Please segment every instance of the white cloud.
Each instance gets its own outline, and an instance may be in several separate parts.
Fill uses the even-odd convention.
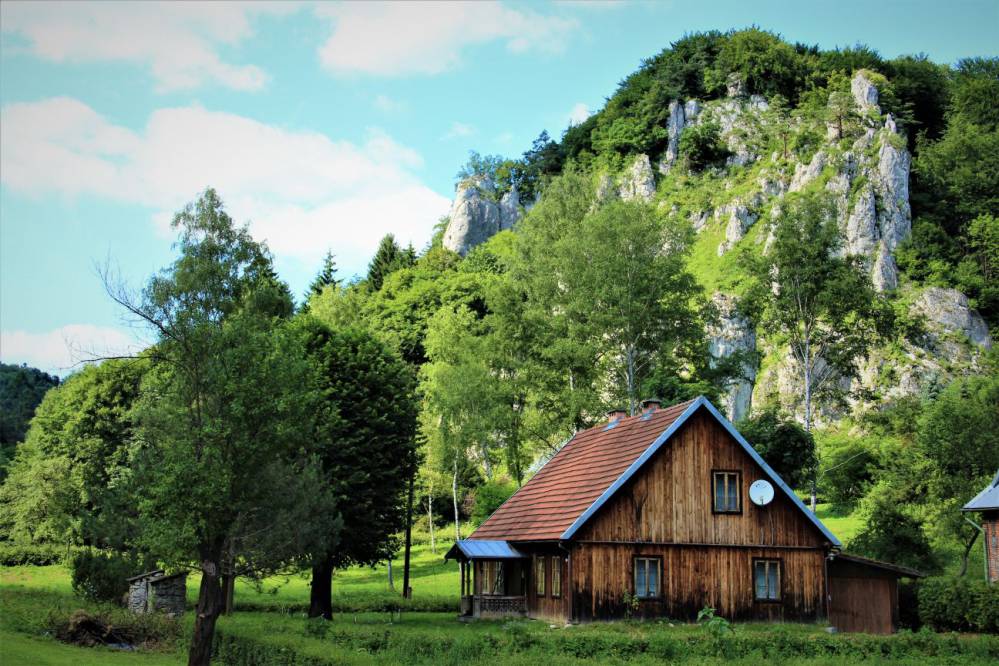
[[[2,108],[0,142],[0,180],[13,190],[30,194],[90,194],[151,207],[156,225],[166,231],[173,213],[207,186],[216,187],[236,221],[248,221],[256,238],[266,240],[275,253],[314,265],[329,246],[346,259],[353,253],[369,257],[381,236],[392,231],[401,242],[426,243],[438,218],[446,212],[450,201],[422,184],[413,171],[423,166],[420,155],[373,128],[361,144],[334,140],[318,132],[288,130],[229,113],[210,111],[198,106],[155,110],[141,132],[115,125],[83,103],[71,98],[55,98],[32,103],[15,103]]]
[[[570,125],[579,125],[592,115],[587,105],[583,102],[579,102],[571,109],[567,117],[568,121]]]
[[[262,69],[252,64],[233,64],[222,59],[220,48],[236,46],[253,35],[252,20],[256,15],[286,13],[297,8],[292,3],[162,2],[3,2],[0,15],[3,32],[20,34],[28,42],[27,51],[37,57],[54,62],[126,62],[150,67],[159,92],[193,88],[208,84],[216,84],[238,90],[260,90],[269,78]]]
[[[317,14],[331,20],[333,29],[329,38],[319,49],[320,62],[331,72],[338,75],[361,74],[388,76],[408,74],[434,74],[454,68],[460,63],[463,49],[501,40],[512,53],[535,51],[557,53],[565,49],[569,36],[580,27],[576,19],[538,13],[530,10],[508,7],[498,2],[394,2],[322,4],[316,10]]]
[[[471,125],[455,121],[451,125],[447,132],[442,136],[442,140],[450,140],[458,138],[465,138],[471,136],[476,133],[476,129]]]
[[[19,364],[24,363],[50,373],[65,376],[80,363],[97,357],[134,354],[148,345],[118,329],[87,324],[72,324],[45,333],[32,333],[16,330],[5,330],[0,333],[0,359],[7,363]]]
[[[408,109],[408,105],[404,102],[395,99],[383,94],[379,94],[373,99],[373,104],[376,109],[384,113],[389,114],[399,113]]]

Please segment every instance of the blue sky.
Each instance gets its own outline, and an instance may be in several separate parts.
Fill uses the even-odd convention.
[[[209,184],[220,191],[232,215],[270,245],[280,274],[301,295],[328,247],[336,254],[344,276],[362,272],[379,238],[389,232],[422,248],[453,193],[453,177],[470,149],[517,156],[543,128],[558,137],[569,122],[595,111],[639,62],[688,32],[756,25],[823,48],[866,43],[887,56],[924,52],[939,63],[999,52],[999,1],[936,2],[749,2],[376,4],[42,3],[3,2],[0,18],[0,359],[66,374],[83,350],[121,351],[145,344],[144,333],[130,327],[103,292],[94,267],[110,259],[135,288],[172,260],[170,216]]]

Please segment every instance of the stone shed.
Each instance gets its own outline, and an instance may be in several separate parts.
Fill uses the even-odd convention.
[[[141,613],[161,612],[173,616],[179,616],[183,614],[186,603],[186,572],[168,575],[162,570],[153,570],[128,579],[129,587],[127,606],[132,612]]]

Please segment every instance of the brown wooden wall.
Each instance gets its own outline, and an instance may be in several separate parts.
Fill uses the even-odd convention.
[[[578,541],[660,542],[664,543],[766,545],[822,547],[826,541],[824,536],[775,485],[775,500],[765,507],[757,507],[748,501],[748,487],[754,480],[768,478],[755,462],[714,418],[702,411],[693,416],[660,450],[574,537]],[[716,514],[712,512],[712,470],[735,470],[741,473],[741,514]]]
[[[570,590],[567,552],[560,550],[542,549],[535,554],[547,556],[545,596],[538,596],[533,558],[527,561],[526,566],[530,569],[527,578],[527,601],[529,617],[563,622],[569,620],[569,612]],[[561,567],[562,580],[561,587],[561,595],[557,598],[552,596],[551,577],[552,566],[556,563]]]
[[[825,557],[823,549],[746,548],[712,546],[706,547],[642,544],[611,544],[581,543],[572,552],[573,595],[572,609],[575,620],[584,621],[625,616],[623,594],[634,592],[633,558],[637,556],[661,557],[663,562],[662,591],[660,599],[639,601],[638,617],[663,617],[691,621],[704,606],[714,607],[721,616],[736,620],[813,621],[824,616]],[[781,602],[756,602],[753,597],[752,563],[754,558],[781,559]]]
[[[893,633],[897,629],[898,617],[898,581],[895,574],[881,569],[836,558],[829,566],[829,623],[840,631],[885,634]]]

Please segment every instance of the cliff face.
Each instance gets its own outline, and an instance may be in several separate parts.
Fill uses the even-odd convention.
[[[748,415],[754,402],[778,402],[790,410],[798,409],[800,397],[793,360],[763,332],[757,332],[737,308],[740,276],[735,259],[737,247],[765,253],[784,198],[793,193],[823,191],[832,196],[842,237],[842,253],[860,258],[878,292],[890,292],[908,306],[910,318],[923,324],[926,334],[873,352],[859,363],[862,369],[859,385],[843,380],[842,388],[886,398],[916,393],[925,385],[946,380],[979,364],[982,351],[991,345],[987,326],[958,291],[938,289],[915,290],[900,283],[894,251],[911,233],[909,190],[911,156],[892,116],[881,112],[876,76],[860,71],[852,78],[847,103],[852,106],[848,116],[835,122],[778,114],[761,95],[746,96],[740,80],[729,80],[727,98],[712,101],[676,100],[669,102],[665,150],[659,155],[636,155],[619,174],[602,174],[595,183],[598,200],[616,197],[653,203],[664,213],[689,221],[697,235],[691,263],[693,272],[712,294],[721,320],[709,333],[712,353],[717,359],[737,353],[758,351],[764,361],[760,368],[750,367],[729,387],[723,403],[730,419]],[[512,226],[522,214],[514,191],[496,203],[492,184],[479,180],[460,184],[443,244],[461,254],[498,231]],[[719,127],[719,138],[728,151],[727,160],[693,179],[682,170],[681,138],[686,130],[707,123]],[[769,138],[779,130],[793,139],[795,148],[773,152]],[[827,409],[819,418],[836,419],[843,413]],[[869,406],[857,400],[853,408]]]

